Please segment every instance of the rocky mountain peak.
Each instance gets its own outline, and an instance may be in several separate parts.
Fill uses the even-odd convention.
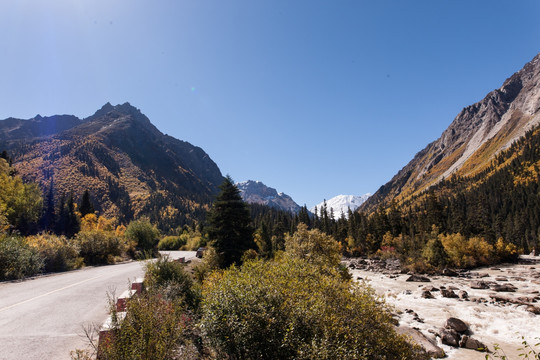
[[[253,203],[260,204],[295,213],[299,211],[301,207],[289,196],[281,192],[279,194],[276,189],[267,186],[263,183],[259,181],[248,180],[236,184],[244,201],[248,203]]]

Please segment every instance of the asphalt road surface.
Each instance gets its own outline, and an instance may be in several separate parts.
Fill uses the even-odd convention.
[[[128,288],[130,280],[143,276],[143,262],[131,262],[112,266],[91,267],[69,272],[39,277],[19,282],[0,283],[0,360],[34,360],[52,359],[57,360],[70,359],[70,350],[87,348],[88,343],[85,333],[85,327],[102,324],[108,314],[107,293],[119,295]],[[185,257],[186,260],[195,257],[195,252],[181,252],[167,252],[171,258]]]

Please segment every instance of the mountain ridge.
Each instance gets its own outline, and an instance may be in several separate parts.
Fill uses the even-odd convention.
[[[387,207],[392,201],[402,202],[422,192],[443,179],[453,176],[473,176],[489,166],[495,155],[506,149],[515,141],[525,135],[527,131],[540,124],[540,53],[520,70],[504,81],[501,87],[490,92],[480,101],[463,109],[438,139],[430,143],[423,149],[388,182],[379,188],[375,194],[361,206],[361,210],[372,211],[379,206]]]
[[[140,110],[127,103],[114,106],[108,103],[92,115],[82,120],[72,116],[65,126],[51,127],[50,131],[44,131],[45,119],[54,124],[63,117],[36,118],[27,120],[0,120],[0,148],[9,151],[14,161],[14,167],[25,180],[38,182],[46,194],[51,186],[56,200],[72,191],[75,196],[80,196],[85,189],[89,190],[100,214],[125,220],[135,217],[147,216],[165,229],[189,222],[202,220],[223,178],[218,167],[202,149],[189,143],[161,133]],[[22,130],[14,132],[14,124]]]

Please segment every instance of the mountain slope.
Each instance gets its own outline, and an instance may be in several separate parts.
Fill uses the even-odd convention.
[[[38,182],[47,194],[51,185],[56,198],[71,193],[77,198],[88,188],[98,210],[107,216],[128,220],[133,217],[148,216],[166,229],[202,218],[223,178],[218,167],[203,150],[188,143],[163,134],[137,109],[127,103],[115,106],[108,103],[93,115],[83,120],[71,116],[65,117],[36,118],[28,120],[9,119],[0,121],[0,149],[6,149],[14,159],[14,166],[24,179]]]
[[[239,189],[243,200],[248,203],[252,203],[266,205],[277,209],[295,213],[299,212],[301,208],[291,197],[283,193],[279,193],[273,188],[267,186],[261,182],[250,180],[235,184]]]
[[[420,152],[386,184],[381,187],[360,209],[371,211],[380,205],[387,206],[393,199],[400,203],[421,193],[431,186],[450,176],[474,176],[489,166],[497,153],[505,149],[531,129],[540,123],[540,53],[519,71],[505,81],[501,88],[492,91],[481,101],[462,110],[450,125],[442,134],[440,138],[430,144]]]
[[[331,208],[336,219],[340,217],[342,213],[347,219],[348,215],[348,210],[355,211],[359,207],[372,195],[368,193],[361,196],[349,195],[339,195],[332,198],[324,202],[319,203],[314,207],[309,210],[313,213],[315,213],[316,208],[319,213],[326,203],[327,211],[330,212]]]

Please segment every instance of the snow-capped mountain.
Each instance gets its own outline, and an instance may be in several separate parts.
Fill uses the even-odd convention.
[[[259,181],[248,180],[248,181],[241,182],[236,184],[244,201],[248,203],[252,203],[261,204],[287,211],[297,213],[301,208],[291,197],[283,193],[279,193],[273,188],[267,186]]]
[[[367,200],[371,196],[370,192],[360,196],[352,195],[339,195],[332,198],[326,201],[326,205],[328,213],[330,213],[330,209],[333,209],[334,216],[336,219],[341,217],[342,212],[347,218],[349,207],[353,211],[355,210]],[[314,207],[309,210],[313,213],[315,213],[315,208],[317,208],[317,214],[320,215],[320,209],[324,206],[324,202],[321,202]]]

